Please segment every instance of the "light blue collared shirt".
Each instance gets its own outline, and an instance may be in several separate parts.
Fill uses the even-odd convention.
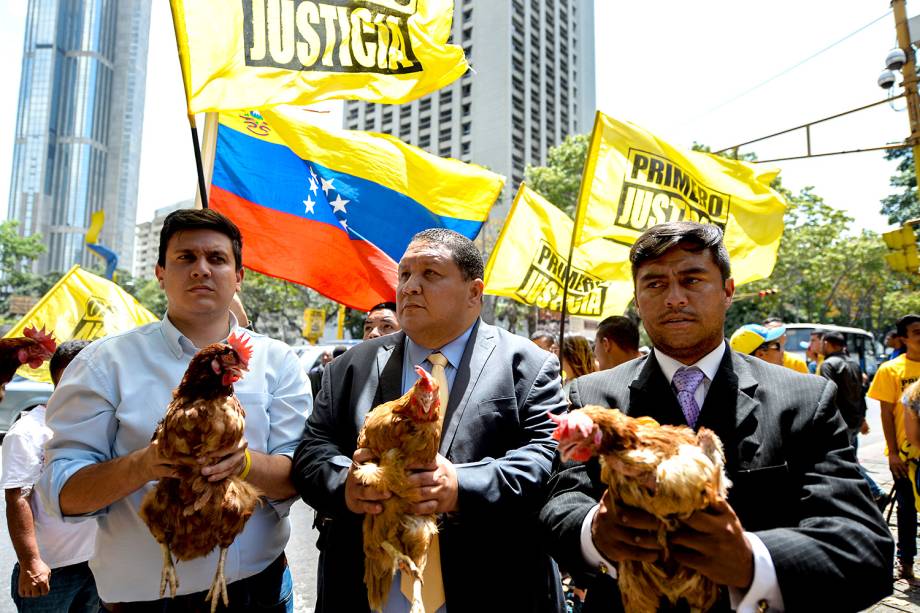
[[[82,468],[128,454],[148,444],[197,348],[166,317],[161,321],[95,341],[74,358],[48,403],[47,423],[54,433],[46,448],[46,467],[38,486],[48,512],[60,517],[59,493],[70,477]],[[252,451],[291,457],[302,436],[305,420],[312,407],[310,385],[293,351],[282,342],[238,328],[236,319],[230,314],[229,329],[250,336],[253,349],[248,371],[233,388],[246,413],[245,436]],[[88,516],[98,520],[96,551],[90,563],[101,599],[109,603],[158,600],[162,551],[137,513],[144,497],[157,483],[152,481],[114,504]],[[256,574],[264,569],[282,553],[291,532],[287,514],[294,499],[259,505],[228,551],[225,572],[228,583]],[[218,553],[217,548],[206,557],[177,563],[180,595],[209,589],[214,576]],[[80,521],[86,518],[67,517],[66,521]]]
[[[405,341],[402,374],[402,393],[408,391],[418,378],[414,370],[414,365],[419,365],[431,372],[432,364],[426,360],[429,354],[439,351],[448,360],[449,364],[445,366],[445,374],[450,389],[453,385],[460,362],[475,325],[475,323],[460,336],[438,349],[430,350],[416,343],[407,335]],[[383,613],[407,613],[410,609],[410,603],[402,593],[400,587],[400,572],[396,572],[387,602],[384,607]],[[447,613],[447,607],[446,602],[434,613]],[[441,411],[446,411],[446,407],[442,407]]]

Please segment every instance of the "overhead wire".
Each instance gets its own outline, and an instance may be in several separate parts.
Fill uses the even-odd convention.
[[[796,69],[836,46],[842,43],[891,15],[891,10],[838,40],[828,45],[791,66],[762,81],[725,101],[701,113],[696,115],[685,122],[681,125],[688,125],[728,105],[773,81]]]

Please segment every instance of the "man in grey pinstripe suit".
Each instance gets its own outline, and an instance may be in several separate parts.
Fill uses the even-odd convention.
[[[732,487],[727,501],[691,516],[671,538],[671,551],[677,562],[693,567],[727,588],[715,608],[725,610],[859,610],[891,593],[892,539],[857,470],[846,427],[833,402],[836,389],[832,382],[794,372],[729,350],[724,339],[724,320],[734,292],[727,253],[718,227],[687,222],[657,225],[638,238],[630,253],[637,307],[655,348],[650,355],[573,381],[569,398],[574,407],[592,404],[619,408],[634,416],[649,415],[661,423],[709,427],[722,438]],[[621,606],[616,580],[616,563],[628,559],[656,560],[660,549],[656,539],[657,519],[639,510],[612,505],[601,482],[598,462],[560,464],[557,455],[549,498],[540,515],[554,558],[589,590],[584,612],[617,610]]]

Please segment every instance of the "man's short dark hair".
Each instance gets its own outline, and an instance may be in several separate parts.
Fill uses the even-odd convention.
[[[842,333],[835,331],[831,331],[824,334],[822,341],[830,343],[842,347],[846,347],[846,341],[844,336]]]
[[[620,316],[611,316],[602,320],[597,329],[596,334],[598,339],[605,338],[613,342],[624,351],[638,351],[639,345],[639,330],[637,325],[633,321],[626,317]]]
[[[530,340],[534,342],[540,340],[544,340],[550,343],[556,343],[556,338],[554,334],[548,331],[544,330],[538,330],[530,336]]]
[[[411,239],[410,243],[422,242],[443,245],[449,250],[455,263],[460,270],[464,280],[469,281],[476,279],[482,279],[484,275],[484,266],[481,254],[470,239],[452,230],[444,228],[431,228],[415,234]]]
[[[333,359],[347,352],[348,348],[344,345],[336,345],[332,351],[332,355]]]
[[[89,345],[91,341],[80,339],[63,342],[57,347],[49,362],[49,368],[54,385],[57,385],[61,375],[66,368],[79,352]]]
[[[640,266],[646,262],[658,259],[671,249],[677,247],[693,252],[709,251],[721,274],[723,282],[731,276],[729,257],[723,241],[723,233],[716,225],[685,221],[680,221],[655,225],[644,232],[635,242],[630,251],[630,259],[634,281]]]
[[[393,302],[383,302],[374,306],[366,312],[369,315],[375,311],[387,309],[393,311],[395,314],[396,310],[396,304]]]
[[[898,336],[905,338],[908,336],[908,327],[913,324],[920,322],[920,315],[916,314],[909,314],[902,317],[897,321],[896,326]]]
[[[189,230],[212,230],[225,235],[230,239],[235,262],[236,270],[240,270],[242,266],[242,236],[237,226],[227,217],[211,209],[181,209],[169,214],[164,221],[160,236],[158,255],[158,265],[165,268],[167,246],[172,236],[179,232]]]

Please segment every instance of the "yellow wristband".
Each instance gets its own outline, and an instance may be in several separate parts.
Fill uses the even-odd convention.
[[[249,473],[252,466],[252,458],[248,448],[244,450],[245,460],[243,471],[239,474],[239,478],[245,480]]]

